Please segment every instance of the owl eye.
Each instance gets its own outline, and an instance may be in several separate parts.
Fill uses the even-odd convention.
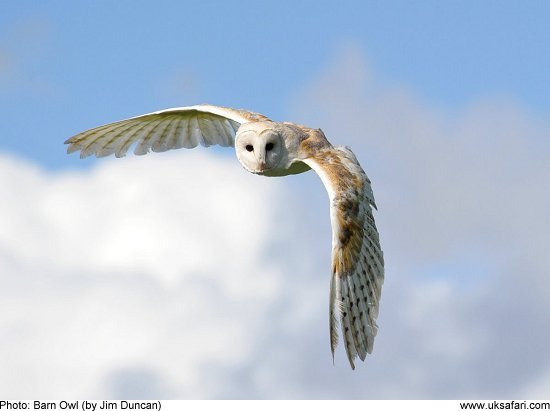
[[[266,146],[266,151],[271,151],[273,149],[274,145],[273,143],[268,143]]]
[[[249,144],[245,146],[245,148],[248,152],[252,152],[253,150],[253,146]]]

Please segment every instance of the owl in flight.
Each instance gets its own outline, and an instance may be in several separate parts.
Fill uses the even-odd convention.
[[[362,360],[372,351],[377,329],[376,321],[384,276],[384,261],[372,210],[376,207],[370,181],[352,151],[346,147],[333,147],[320,129],[313,129],[287,122],[274,122],[259,113],[210,105],[197,105],[159,111],[101,126],[78,134],[67,140],[69,154],[79,150],[81,158],[93,155],[101,157],[113,154],[117,157],[123,157],[135,142],[134,154],[143,155],[150,151],[161,152],[172,149],[217,145],[235,148],[238,160],[248,172],[265,176],[283,176],[305,172],[312,169],[319,175],[329,195],[332,232],[332,273],[330,285],[329,322],[332,357],[338,341],[338,323],[340,323],[348,359],[352,368],[357,355]]]

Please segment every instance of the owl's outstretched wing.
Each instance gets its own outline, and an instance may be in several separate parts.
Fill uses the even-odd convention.
[[[338,322],[340,323],[347,354],[351,367],[355,368],[354,361],[357,355],[362,360],[372,352],[373,344],[377,331],[376,319],[378,315],[379,303],[384,276],[384,262],[378,233],[373,216],[372,207],[376,208],[370,181],[359,164],[355,156],[349,148],[331,147],[313,151],[310,157],[303,161],[318,173],[329,194],[332,231],[332,274],[330,290],[330,326],[331,348],[333,356],[338,340]]]
[[[257,113],[211,105],[197,105],[193,106],[167,109],[100,126],[78,134],[64,142],[69,145],[67,152],[71,153],[80,150],[82,158],[92,155],[103,157],[113,154],[117,157],[124,156],[133,143],[137,143],[134,152],[138,155],[146,154],[151,150],[157,152],[180,148],[193,148],[200,144],[206,146],[214,145],[227,146],[234,146],[234,139],[237,131],[241,124],[258,121],[269,121],[267,117]]]

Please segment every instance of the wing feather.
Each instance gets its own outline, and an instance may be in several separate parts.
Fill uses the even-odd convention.
[[[168,150],[172,148],[173,134],[174,123],[178,120],[174,118],[170,118],[162,123],[162,128],[157,131],[158,135],[155,142],[152,146],[152,151],[157,152],[163,152]]]
[[[372,209],[376,207],[370,181],[360,166],[354,154],[347,148],[333,147],[328,144],[316,147],[312,145],[304,162],[317,172],[329,193],[331,221],[333,233],[332,246],[332,273],[329,311],[330,317],[329,321],[332,357],[338,341],[338,322],[340,326],[350,366],[355,369],[354,361],[357,356],[362,360],[372,352],[377,329],[376,321],[378,314],[381,289],[384,279],[384,260],[374,219]]]
[[[151,120],[143,123],[144,125],[139,131],[136,135],[137,144],[134,150],[134,154],[139,155],[144,155],[148,153],[152,145],[151,140],[154,134],[154,131],[159,124],[164,120],[160,119],[157,119],[155,120]]]
[[[161,152],[167,150],[163,150],[164,146],[164,141],[170,137],[166,130],[168,130],[172,120],[168,119],[165,121],[159,122],[155,128],[151,132],[151,137],[149,142],[150,148],[153,152]]]
[[[241,124],[256,121],[265,121],[270,120],[263,115],[243,110],[232,109],[213,105],[197,105],[163,110],[100,126],[80,133],[65,141],[68,146],[67,153],[79,151],[82,158],[92,155],[102,157],[114,154],[118,157],[123,157],[132,145],[137,144],[133,152],[137,155],[142,155],[152,151],[159,152],[177,148],[194,148],[200,144],[205,146],[218,145],[226,147],[233,146],[236,133]]]
[[[187,144],[185,141],[187,136],[184,136],[184,148],[194,148],[199,145],[202,139],[202,136],[200,132],[200,126],[198,120],[198,116],[188,119],[189,141]]]

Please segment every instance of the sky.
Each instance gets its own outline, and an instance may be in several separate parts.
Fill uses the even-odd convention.
[[[427,1],[307,2],[119,2],[5,1],[0,16],[0,198],[0,390],[6,398],[149,398],[370,399],[547,398],[550,394],[550,320],[549,193],[550,117],[550,3],[541,1]],[[327,318],[331,238],[327,194],[314,172],[283,178],[260,178],[244,171],[230,150],[197,148],[123,159],[84,159],[67,154],[63,142],[73,134],[98,125],[158,109],[204,103],[251,109],[273,118],[322,128],[333,144],[351,146],[371,180],[379,211],[375,214],[387,265],[374,352],[352,372],[340,346],[332,365]]]

